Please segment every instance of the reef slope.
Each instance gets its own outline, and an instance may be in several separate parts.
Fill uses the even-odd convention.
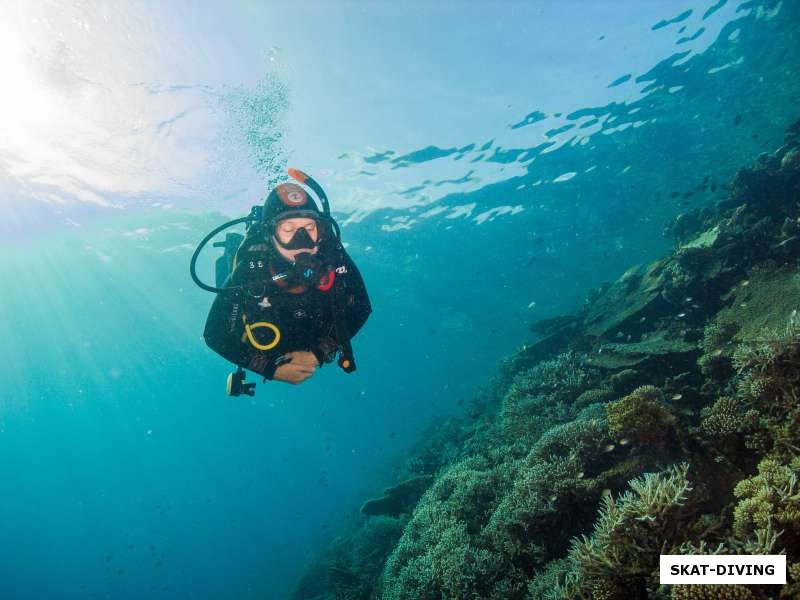
[[[737,173],[725,201],[679,216],[667,229],[677,242],[672,253],[650,264],[632,267],[617,281],[591,293],[581,313],[533,325],[540,338],[503,362],[492,382],[476,397],[467,417],[449,419],[420,445],[382,497],[365,503],[363,521],[348,535],[340,537],[314,561],[294,592],[294,599],[388,599],[489,598],[493,599],[800,598],[800,265],[800,122],[789,129],[785,146]],[[786,586],[659,586],[657,557],[664,553],[786,553],[790,580]]]

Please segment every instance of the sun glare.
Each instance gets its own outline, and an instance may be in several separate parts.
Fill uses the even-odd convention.
[[[2,76],[3,90],[0,96],[0,147],[16,155],[20,153],[24,156],[39,145],[37,139],[42,133],[46,134],[57,126],[60,106],[54,94],[36,74],[30,52],[30,46],[23,35],[9,27],[13,23],[2,23],[0,27],[0,76]]]

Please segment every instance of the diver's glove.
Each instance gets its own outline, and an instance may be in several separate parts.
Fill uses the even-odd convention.
[[[336,341],[328,337],[324,338],[320,339],[317,346],[311,349],[319,364],[321,366],[326,363],[334,362],[338,348]]]

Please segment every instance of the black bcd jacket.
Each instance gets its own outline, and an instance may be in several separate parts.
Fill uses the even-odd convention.
[[[312,351],[321,364],[333,360],[337,351],[349,346],[350,341],[365,323],[371,312],[371,306],[364,282],[356,266],[340,243],[329,235],[329,243],[321,245],[318,256],[326,276],[316,285],[296,285],[292,283],[270,281],[272,277],[290,267],[275,250],[270,239],[259,226],[252,226],[239,247],[233,263],[233,271],[225,283],[226,288],[244,287],[218,294],[210,308],[203,337],[210,348],[233,363],[271,380],[285,353],[293,351]]]

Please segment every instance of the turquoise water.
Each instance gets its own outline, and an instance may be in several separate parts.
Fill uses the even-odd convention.
[[[20,3],[9,10],[0,48],[9,91],[1,103],[0,184],[3,229],[0,388],[0,596],[11,598],[284,598],[314,553],[355,519],[359,506],[387,482],[407,450],[438,418],[461,411],[506,355],[533,338],[527,324],[581,307],[589,290],[667,249],[662,227],[677,213],[718,199],[737,168],[782,145],[784,128],[798,117],[798,6],[790,2],[524,3],[369,4],[272,4],[129,6]],[[303,386],[259,385],[256,398],[229,398],[223,392],[229,365],[205,347],[201,333],[211,298],[187,277],[190,252],[207,231],[260,201],[289,165],[309,171],[328,191],[350,252],[367,282],[375,312],[354,342],[360,370],[349,376],[327,366]],[[204,254],[200,270],[210,279],[214,254]]]

